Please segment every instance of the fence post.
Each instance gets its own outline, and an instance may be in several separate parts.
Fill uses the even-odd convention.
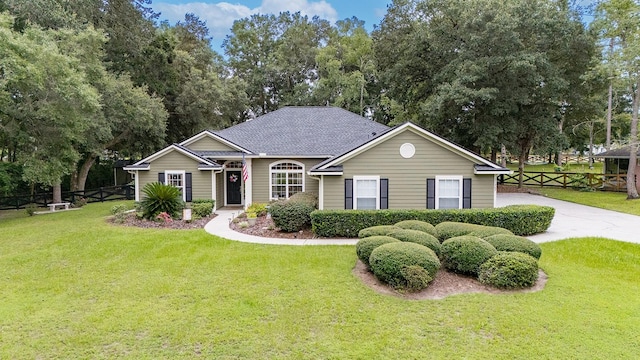
[[[131,186],[127,184],[126,187],[125,191],[125,195],[127,200],[131,200]]]
[[[104,202],[103,191],[103,187],[100,187],[100,201],[103,202]]]

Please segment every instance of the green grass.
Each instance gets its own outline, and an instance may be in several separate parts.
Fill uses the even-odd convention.
[[[626,192],[597,191],[593,192],[584,192],[571,189],[551,188],[546,188],[534,187],[540,193],[551,198],[606,209],[640,216],[640,200],[627,200],[627,196]]]
[[[588,173],[592,173],[601,174],[603,171],[603,162],[595,162],[593,170],[589,168],[587,163],[572,163],[565,165],[563,172]],[[532,172],[555,172],[556,164],[526,164],[525,167],[525,171]],[[508,168],[514,171],[518,171],[518,163],[507,164]]]
[[[475,294],[458,295],[441,300],[410,301],[378,294],[363,284],[351,273],[357,257],[353,246],[288,247],[238,243],[211,236],[200,230],[187,231],[136,229],[109,225],[104,220],[113,204],[89,204],[81,210],[38,216],[0,219],[0,358],[115,358],[147,359],[164,358],[269,359],[352,359],[438,358],[501,359],[561,358],[634,359],[640,351],[640,245],[593,238],[574,239],[544,244],[540,265],[551,278],[542,292],[499,295]]]

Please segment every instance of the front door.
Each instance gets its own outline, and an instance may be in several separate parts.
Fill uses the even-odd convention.
[[[227,171],[226,173],[227,205],[239,205],[242,203],[241,184],[241,171]]]

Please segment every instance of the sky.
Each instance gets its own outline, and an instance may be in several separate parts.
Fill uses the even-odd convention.
[[[193,13],[207,23],[212,39],[212,48],[221,54],[224,54],[221,44],[231,27],[234,21],[255,14],[277,14],[284,11],[297,12],[311,17],[316,15],[331,22],[355,16],[361,20],[365,20],[365,26],[369,31],[373,30],[373,26],[379,24],[386,12],[387,5],[391,3],[391,0],[236,0],[227,1],[211,0],[153,0],[151,6],[154,10],[161,13],[160,20],[167,20],[172,24],[184,19],[185,13]]]

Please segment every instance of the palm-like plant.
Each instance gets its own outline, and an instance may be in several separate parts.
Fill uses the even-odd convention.
[[[179,215],[179,211],[184,208],[184,203],[182,200],[180,189],[170,185],[166,185],[159,182],[153,182],[145,185],[142,191],[146,197],[140,202],[143,212],[143,217],[147,219],[154,219],[159,213],[166,212],[175,218]]]

